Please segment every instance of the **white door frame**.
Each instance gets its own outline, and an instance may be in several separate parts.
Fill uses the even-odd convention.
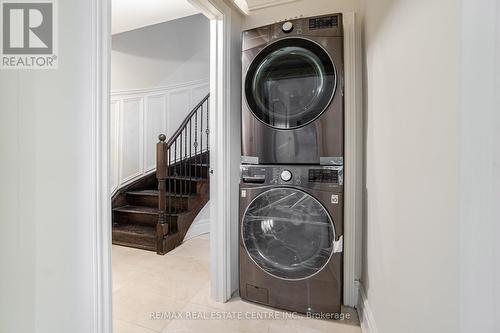
[[[361,24],[360,17],[353,12],[343,13],[344,43],[344,61],[345,83],[344,93],[345,105],[345,121],[344,192],[344,273],[344,295],[343,304],[357,308],[359,301],[359,282],[361,275],[361,258],[363,202],[363,152],[364,128],[362,103],[361,40]]]
[[[95,190],[92,197],[94,202],[95,214],[92,223],[94,234],[92,246],[94,250],[92,263],[93,279],[93,297],[92,301],[93,309],[92,327],[94,333],[112,333],[112,293],[111,264],[111,197],[109,172],[110,168],[110,79],[111,23],[111,0],[92,0],[92,36],[92,84],[91,88],[92,98],[92,120],[93,124],[92,135],[93,139],[92,146],[92,153],[94,165],[93,176]]]
[[[232,99],[230,95],[230,61],[231,15],[232,9],[221,0],[189,0],[203,12],[211,21],[211,73],[210,86],[211,96],[210,107],[212,111],[210,140],[211,148],[211,168],[216,171],[211,175],[211,267],[212,297],[219,302],[226,302],[235,288],[231,273],[238,269],[232,257],[230,228],[232,199],[229,195],[232,181],[229,170],[231,164],[228,140],[231,130],[228,116]],[[95,191],[93,197],[95,209],[95,218],[92,222],[95,235],[93,239],[94,259],[92,263],[94,292],[93,297],[93,333],[112,333],[111,225],[111,209],[109,181],[110,149],[109,145],[110,129],[110,112],[109,108],[110,82],[111,30],[111,0],[92,0],[92,61],[93,65],[92,82],[93,107],[91,111],[93,116],[93,151],[95,170]]]
[[[238,269],[233,257],[234,251],[231,234],[231,224],[235,217],[233,207],[238,198],[231,195],[234,181],[231,177],[231,117],[230,113],[232,101],[231,90],[231,17],[232,9],[222,0],[187,0],[192,4],[200,9],[202,13],[210,19],[210,89],[211,93],[210,104],[211,115],[210,120],[210,208],[211,231],[210,235],[211,295],[213,299],[219,302],[225,302],[231,298],[232,292],[238,287],[234,285],[234,274]]]

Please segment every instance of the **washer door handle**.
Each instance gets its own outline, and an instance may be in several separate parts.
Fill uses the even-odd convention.
[[[340,236],[338,240],[333,242],[333,253],[342,253],[343,251],[343,236],[344,235]]]

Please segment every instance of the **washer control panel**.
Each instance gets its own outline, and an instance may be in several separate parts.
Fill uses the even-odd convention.
[[[309,169],[308,176],[308,178],[309,182],[318,183],[339,183],[340,170],[335,168],[331,168],[327,169],[326,168],[323,168],[319,169]]]
[[[241,165],[241,184],[246,184],[252,186],[285,185],[292,185],[315,188],[325,187],[328,188],[343,186],[343,165],[327,166],[293,166],[295,165],[283,166],[253,165]]]

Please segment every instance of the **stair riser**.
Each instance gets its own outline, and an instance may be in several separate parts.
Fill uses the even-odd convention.
[[[198,181],[194,180],[185,180],[173,179],[169,179],[168,181],[167,179],[166,190],[169,192],[183,194],[193,194],[197,193],[197,191]]]
[[[186,166],[177,166],[172,168],[171,170],[171,174],[174,175],[190,177],[207,178],[208,176],[208,167],[204,166],[188,165]]]
[[[125,246],[142,249],[152,251],[156,251],[156,239],[150,237],[146,235],[131,235],[126,233],[113,231],[113,235],[112,238],[113,244]]]
[[[124,224],[135,224],[151,226],[155,226],[158,221],[158,215],[148,214],[144,214],[125,212],[119,212],[113,211],[113,221],[118,222]]]
[[[134,206],[141,206],[154,208],[158,208],[158,196],[142,195],[127,195],[127,204]],[[182,211],[189,210],[196,201],[194,198],[192,198],[169,196],[167,194],[167,209],[170,205],[174,208],[178,208]]]
[[[194,156],[190,158],[185,159],[186,162],[189,163],[193,164],[200,163],[209,163],[209,155],[205,153],[200,155]]]
[[[134,224],[150,226],[156,226],[159,219],[159,215],[149,214],[144,214],[125,212],[118,212],[114,211],[113,214],[113,221],[118,223],[125,224]],[[176,223],[177,220],[177,216],[173,216],[171,217],[167,216],[166,218],[168,223],[169,218]]]
[[[129,205],[136,206],[140,206],[156,208],[158,207],[158,198],[157,196],[145,195],[127,195],[126,198],[126,204]]]
[[[183,198],[171,196],[167,196],[166,200],[166,204],[167,210],[168,212],[171,206],[172,212],[185,212],[191,209],[196,202],[196,198]]]

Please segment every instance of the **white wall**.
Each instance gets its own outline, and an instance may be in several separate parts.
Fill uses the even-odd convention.
[[[229,194],[234,199],[234,203],[230,208],[230,215],[231,221],[239,221],[239,188],[240,174],[241,152],[241,82],[242,78],[241,73],[241,38],[243,18],[237,11],[233,9],[231,15],[230,21],[231,27],[231,67],[235,69],[230,73],[231,91],[230,89],[230,100],[231,114],[228,120],[231,131],[230,152],[229,158],[231,169],[230,168],[231,180]],[[231,272],[231,294],[237,291],[239,287],[239,223],[232,223],[232,229],[230,230],[232,242],[231,247],[231,266],[233,269]]]
[[[378,331],[386,333],[407,332],[476,332],[489,333],[498,332],[499,251],[495,241],[498,234],[499,208],[499,132],[500,128],[498,91],[498,5],[493,1],[447,1],[367,0],[363,3],[365,11],[366,99],[367,144],[365,246],[362,281]]]
[[[304,17],[328,14],[333,13],[357,11],[360,10],[361,0],[300,0],[298,1],[289,3],[282,5],[267,7],[257,10],[251,11],[249,16],[245,17],[243,24],[243,30],[251,29],[257,27],[269,24],[289,18],[303,15]]]
[[[0,196],[0,332],[37,333],[69,332],[92,333],[95,316],[93,282],[97,273],[92,271],[95,236],[93,225],[97,213],[94,203],[95,188],[92,128],[92,93],[91,76],[94,71],[92,63],[92,12],[98,1],[58,1],[59,13],[59,70],[0,71]]]
[[[121,90],[140,89],[171,85],[193,81],[209,79],[210,37],[209,21],[202,13],[187,17],[119,34],[113,35],[112,41],[111,86],[112,91]]]
[[[202,209],[196,217],[187,232],[184,238],[183,242],[204,234],[210,233],[211,216],[210,211],[210,207],[211,205],[209,201]]]
[[[493,131],[493,154],[494,178],[493,188],[492,190],[493,198],[500,198],[500,115],[497,111],[500,105],[500,74],[500,43],[500,6],[497,5],[496,18],[496,30],[495,65],[496,69],[495,74],[495,81],[494,85],[495,89],[494,98],[495,96],[493,107],[494,120],[493,127],[489,129]],[[492,272],[493,276],[493,286],[494,290],[493,294],[495,305],[494,307],[495,311],[492,317],[495,321],[495,330],[496,332],[500,331],[500,246],[500,242],[494,239],[495,248],[492,261],[487,259],[486,265],[489,265],[490,262],[494,263]],[[493,221],[500,221],[500,204],[499,206],[495,200],[494,205]],[[494,235],[500,235],[500,223],[494,223],[494,229],[490,233]]]
[[[464,0],[462,10],[462,47],[461,66],[462,70],[461,123],[461,143],[460,235],[460,333],[472,332],[491,333],[500,332],[500,243],[498,239],[500,232],[500,65],[500,7],[497,0],[484,1]]]
[[[201,80],[175,85],[146,89],[118,91],[111,94],[111,179],[110,186],[113,191],[155,170],[156,166],[156,146],[159,134],[165,134],[169,140],[189,113],[209,92],[209,80]],[[202,112],[205,118],[206,109]]]
[[[459,150],[460,119],[459,106],[460,97],[459,56],[460,6],[455,0],[432,1],[385,0],[367,1],[365,5],[366,96],[366,215],[364,239],[365,243],[364,271],[362,280],[379,332],[387,333],[406,332],[429,332],[452,333],[458,331],[458,266]]]

